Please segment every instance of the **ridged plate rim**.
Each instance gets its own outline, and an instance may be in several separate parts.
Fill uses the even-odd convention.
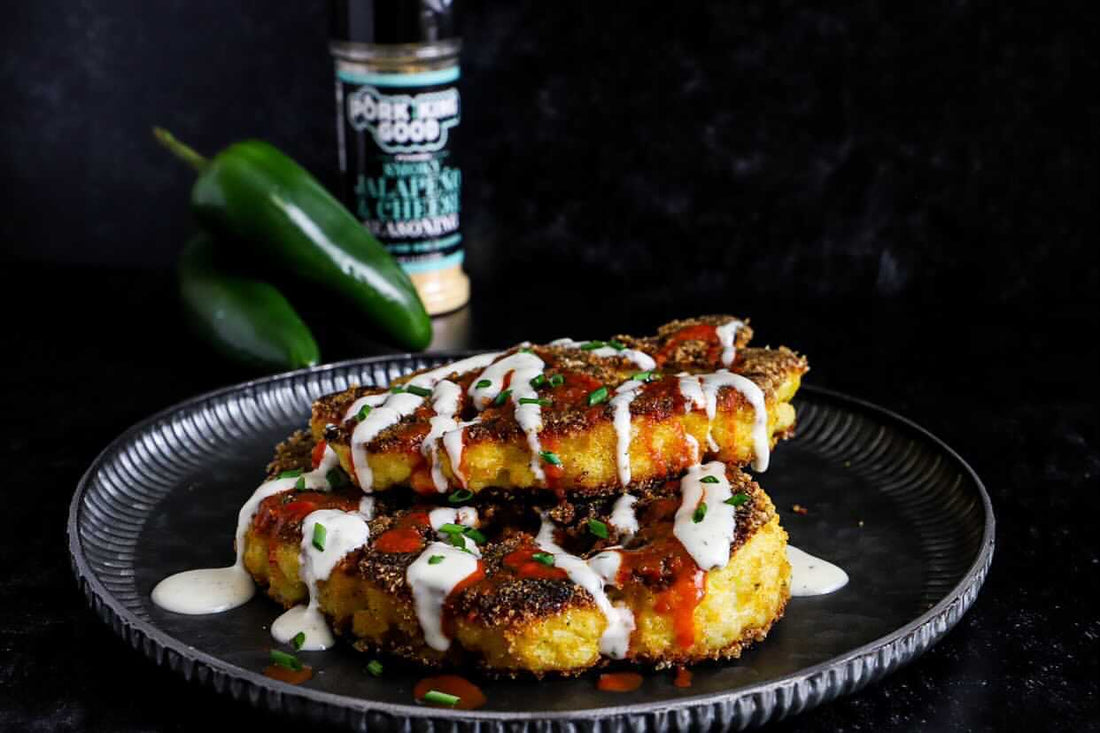
[[[131,426],[104,448],[81,477],[70,504],[67,528],[70,557],[77,581],[96,614],[133,647],[159,665],[166,665],[189,681],[195,680],[235,699],[247,698],[251,704],[364,730],[379,728],[428,731],[441,730],[499,731],[528,729],[561,731],[672,730],[703,728],[742,729],[794,714],[862,688],[914,659],[943,637],[972,605],[992,563],[995,543],[995,520],[989,494],[974,470],[945,442],[904,416],[873,403],[813,385],[803,385],[800,393],[818,396],[860,409],[912,431],[950,459],[970,480],[980,499],[984,521],[978,553],[962,578],[940,601],[905,625],[848,652],[784,676],[724,692],[689,696],[673,701],[608,706],[577,711],[520,712],[484,711],[457,711],[375,701],[282,683],[195,649],[132,613],[96,574],[82,544],[79,531],[81,506],[95,476],[110,455],[155,424],[203,403],[213,403],[228,396],[327,373],[348,372],[385,364],[440,363],[479,352],[451,351],[426,354],[397,354],[349,360],[268,376],[217,389],[177,403]]]

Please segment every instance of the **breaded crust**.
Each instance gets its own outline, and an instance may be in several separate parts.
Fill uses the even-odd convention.
[[[379,539],[391,531],[414,531],[426,547],[434,533],[422,518],[427,507],[380,496],[379,515],[370,522],[371,539],[365,547],[346,556],[320,587],[320,604],[337,632],[352,638],[359,649],[390,654],[428,666],[475,665],[492,674],[574,674],[606,662],[598,647],[607,622],[591,593],[551,570],[533,575],[508,559],[533,548],[543,506],[516,500],[503,503],[488,493],[476,497],[486,541],[481,547],[484,577],[449,596],[445,608],[453,645],[444,653],[426,646],[407,579],[408,568],[421,552],[382,552]],[[684,603],[684,582],[700,572],[672,532],[672,516],[679,504],[678,482],[651,485],[640,493],[636,508],[641,530],[624,544],[618,584],[608,595],[633,609],[636,628],[631,637],[628,660],[655,667],[738,656],[745,646],[761,639],[782,614],[789,594],[790,571],[785,552],[786,538],[769,497],[746,474],[731,468],[727,474],[733,491],[748,497],[735,511],[737,528],[728,565],[704,573],[702,600]],[[288,606],[305,600],[306,588],[298,578],[302,518],[307,504],[350,511],[362,495],[352,486],[326,493],[292,491],[265,499],[246,536],[245,565],[273,598]],[[559,518],[556,540],[569,552],[585,559],[624,540],[609,522],[613,499],[592,498],[554,507],[550,515]],[[596,538],[588,528],[591,518],[607,524],[608,538]],[[294,461],[289,449],[271,468],[283,470]]]
[[[604,386],[611,391],[640,372],[638,367],[624,356],[605,356],[578,348],[551,345],[526,347],[546,363],[545,376],[561,376],[563,384],[539,386],[542,424],[538,434],[542,449],[555,455],[561,464],[540,464],[546,476],[541,479],[532,471],[532,453],[527,437],[516,420],[514,406],[507,402],[478,412],[466,393],[478,377],[477,371],[450,377],[462,389],[461,419],[477,421],[463,429],[460,471],[456,471],[446,450],[435,454],[447,488],[465,488],[475,492],[488,488],[511,489],[545,488],[561,493],[608,494],[621,490],[614,406],[607,400],[590,405],[590,396]],[[693,442],[702,447],[704,458],[742,465],[754,460],[753,424],[757,414],[745,394],[731,385],[718,388],[713,421],[703,408],[684,397],[679,375],[712,373],[722,367],[723,352],[715,327],[731,319],[722,315],[669,323],[652,338],[616,337],[612,342],[650,354],[658,364],[629,405],[630,428],[629,461],[632,482],[662,480],[676,475],[696,459]],[[410,485],[423,494],[437,493],[439,487],[432,481],[430,460],[422,449],[434,413],[428,401],[365,444],[373,491]],[[767,438],[771,444],[792,432],[796,415],[790,403],[808,366],[804,358],[786,348],[766,349],[745,347],[752,330],[746,325],[735,335],[736,353],[729,370],[750,380],[761,391],[767,410]],[[320,398],[313,406],[310,428],[314,439],[328,441],[349,473],[354,473],[350,441],[358,421],[346,413],[363,396],[384,394],[384,389],[359,387]],[[402,385],[416,375],[410,375],[395,382]]]

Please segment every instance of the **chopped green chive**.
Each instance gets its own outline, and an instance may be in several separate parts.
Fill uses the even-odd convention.
[[[460,697],[446,693],[440,692],[436,690],[429,690],[422,699],[424,702],[454,707],[460,701]]]
[[[400,385],[396,385],[391,387],[389,391],[394,394],[402,393],[404,390],[404,386]]]
[[[615,340],[611,340],[607,342],[607,345],[617,350],[622,350],[626,349],[626,346],[620,342]]]
[[[736,507],[745,504],[749,500],[749,496],[744,493],[738,493],[725,500],[726,504]]]
[[[652,371],[644,371],[632,375],[632,379],[638,381],[645,382],[649,380],[654,376]]]
[[[584,343],[580,347],[582,350],[589,351],[601,348],[607,345],[604,341],[597,341],[595,340]]]
[[[445,559],[443,555],[433,555],[429,557],[428,563],[431,565],[435,565],[441,563]]]
[[[438,532],[446,534],[460,534],[464,532],[466,528],[462,525],[454,523],[445,523],[439,527]]]
[[[421,397],[427,397],[431,395],[432,391],[426,388],[414,385],[409,385],[406,389],[407,392]]]
[[[712,475],[706,475],[700,479],[701,483],[715,484],[719,483],[719,479]]]
[[[704,518],[707,512],[707,506],[705,502],[700,502],[700,503],[693,512],[692,519],[694,523],[700,523]]]
[[[537,552],[532,555],[532,559],[542,564],[549,566],[554,566],[555,562],[555,558],[552,554],[544,552]]]
[[[294,469],[290,470],[284,471],[279,474],[278,478],[282,479],[289,478],[297,478],[303,474],[303,469]]]
[[[326,478],[331,488],[338,488],[348,483],[348,476],[340,467],[335,467],[326,473]]]
[[[609,533],[607,525],[602,521],[594,519],[590,519],[587,524],[589,531],[597,537],[605,539],[609,537]]]
[[[493,406],[501,406],[505,404],[510,397],[512,390],[510,389],[505,389],[499,393],[493,401]]]
[[[532,387],[537,388],[545,384],[547,380],[545,375],[540,373],[540,374],[530,380],[529,383]]]
[[[464,534],[478,544],[484,544],[487,540],[486,536],[478,530],[472,527],[468,527],[464,529]]]
[[[447,538],[450,544],[461,549],[466,549],[464,535],[460,533],[452,533],[447,535]]]
[[[587,401],[589,406],[594,406],[608,400],[609,395],[609,391],[605,385],[589,393]]]
[[[295,671],[301,670],[303,666],[300,660],[293,655],[276,649],[270,649],[270,659],[273,664]]]
[[[482,379],[476,383],[475,388],[480,389],[486,388],[491,386],[491,381],[487,379]]]
[[[306,490],[306,481],[304,476],[299,476],[295,483],[294,488],[299,491],[303,491]]]
[[[544,398],[520,398],[518,402],[522,405],[527,404],[534,404],[542,406],[548,406],[551,404],[551,400]]]
[[[376,677],[381,677],[383,670],[383,666],[381,662],[377,660],[371,660],[368,664],[366,668],[368,672],[372,675]]]
[[[364,404],[357,413],[356,416],[357,421],[362,422],[370,413],[372,409],[370,405]]]
[[[327,530],[324,525],[317,523],[314,526],[312,538],[312,543],[313,547],[320,551],[324,551],[327,534]]]
[[[529,347],[522,347],[517,351],[520,353],[533,353],[532,349]]]
[[[455,504],[461,503],[469,500],[474,497],[471,491],[465,489],[461,489],[449,495],[448,500],[450,503]]]
[[[549,378],[549,382],[552,387],[557,387],[562,385],[565,380],[563,375],[559,374],[554,374]]]
[[[562,464],[561,460],[556,453],[549,451],[540,451],[539,456],[546,462],[555,466],[561,466]]]
[[[300,650],[304,643],[306,638],[306,635],[304,631],[300,631],[291,639],[291,644],[295,650]]]

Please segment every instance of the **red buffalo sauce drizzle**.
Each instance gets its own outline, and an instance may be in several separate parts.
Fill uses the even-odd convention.
[[[692,684],[692,675],[691,671],[684,667],[679,667],[676,672],[673,683],[677,688],[690,688]]]
[[[619,692],[628,692],[636,690],[641,686],[643,679],[640,674],[631,672],[617,672],[615,673],[605,673],[600,675],[597,682],[597,688],[602,691]]]
[[[517,577],[524,578],[560,580],[565,580],[569,576],[563,569],[545,564],[533,559],[533,555],[540,551],[536,548],[529,547],[516,550],[504,556],[503,561],[504,566],[512,570]]]
[[[564,492],[558,491],[560,486],[560,482],[564,474],[564,466],[556,465],[543,461],[541,464],[544,472],[547,488],[559,492],[559,500],[564,500]],[[540,436],[540,440],[543,450],[551,452],[556,454],[558,449],[558,442],[555,438],[548,436]]]
[[[658,353],[654,355],[654,361],[660,366],[670,359],[681,344],[688,341],[700,341],[714,344],[708,350],[707,356],[708,360],[717,360],[721,351],[721,346],[715,325],[696,324],[682,329],[674,334],[667,340]]]
[[[273,664],[267,666],[263,671],[264,675],[270,678],[290,684],[298,685],[305,682],[312,678],[313,674],[313,669],[309,666],[304,666],[298,670],[293,670],[283,666]]]
[[[656,500],[651,504],[641,522],[651,533],[650,542],[635,550],[623,551],[619,577],[621,585],[627,583],[632,576],[648,585],[668,583],[656,596],[654,606],[655,612],[669,615],[672,621],[675,643],[682,648],[690,648],[695,642],[694,611],[705,596],[705,574],[674,535],[672,518],[679,506],[679,499],[669,497]]]
[[[482,707],[486,701],[486,696],[478,687],[465,678],[455,675],[441,675],[422,679],[415,684],[413,693],[416,701],[430,705],[440,705],[435,703],[426,702],[422,699],[431,690],[455,696],[459,698],[453,709],[470,710]]]
[[[313,469],[318,468],[323,459],[324,454],[327,446],[327,442],[323,440],[318,442],[317,442],[312,451],[312,455],[311,456]]]
[[[424,539],[422,529],[430,526],[428,513],[424,511],[412,511],[399,519],[394,527],[381,534],[374,542],[373,549],[387,553],[407,553],[419,551],[424,545]]]
[[[442,622],[443,631],[449,639],[454,637],[454,621],[453,608],[450,601],[471,586],[486,579],[483,563],[478,559],[476,570],[458,582],[448,595],[444,603]]]

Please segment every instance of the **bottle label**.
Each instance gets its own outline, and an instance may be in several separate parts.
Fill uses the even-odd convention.
[[[462,113],[458,88],[459,70],[457,66],[441,70],[415,73],[351,73],[342,70],[337,73],[338,126],[344,202],[376,238],[380,240],[410,274],[447,268],[460,264],[463,257],[460,217],[461,171],[454,161],[453,144]]]

